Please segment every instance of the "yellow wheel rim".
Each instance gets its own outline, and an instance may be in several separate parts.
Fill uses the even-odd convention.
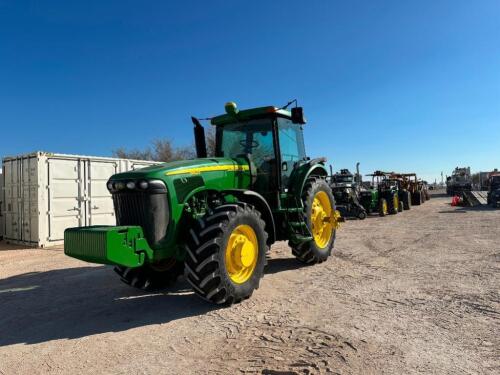
[[[395,211],[399,211],[399,200],[397,195],[394,195],[393,199],[394,209]]]
[[[234,283],[241,284],[247,281],[252,275],[256,266],[258,258],[258,251],[259,247],[256,234],[253,228],[248,225],[239,225],[232,231],[227,244],[225,254],[225,259],[227,271],[230,278]]]
[[[388,209],[387,202],[385,201],[383,201],[383,208],[382,206],[383,210],[383,213],[386,214],[388,213]]]
[[[337,226],[338,215],[333,209],[328,195],[324,191],[319,191],[314,197],[311,212],[311,222],[313,238],[316,244],[320,248],[325,248],[330,241],[334,230]]]

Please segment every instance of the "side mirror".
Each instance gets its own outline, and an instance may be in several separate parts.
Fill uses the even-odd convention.
[[[291,109],[291,117],[292,123],[297,124],[304,124],[307,122],[306,121],[303,114],[303,108],[301,107],[296,107]]]

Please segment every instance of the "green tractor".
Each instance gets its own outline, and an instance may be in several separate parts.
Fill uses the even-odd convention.
[[[197,159],[172,162],[118,174],[111,177],[107,184],[114,203],[117,226],[97,226],[70,228],[65,231],[64,254],[89,262],[112,265],[125,283],[144,290],[158,290],[172,283],[183,273],[196,294],[209,301],[218,304],[233,304],[250,297],[262,278],[269,248],[276,241],[287,240],[296,258],[303,263],[311,264],[325,261],[331,253],[340,219],[330,187],[324,178],[328,175],[324,158],[311,159],[306,156],[302,129],[305,122],[301,106],[287,110],[292,102],[281,108],[270,106],[239,111],[233,102],[225,105],[226,113],[210,119],[216,130],[215,157],[207,157],[204,127],[193,117]]]
[[[388,214],[396,214],[404,209],[403,205],[399,198],[398,185],[396,181],[390,178],[391,174],[388,172],[376,171],[372,174],[368,174],[372,177],[372,182],[370,189],[362,190],[360,193],[360,202],[365,208],[368,213],[378,212],[379,216],[385,216]]]
[[[409,180],[406,174],[396,173],[392,172],[389,179],[394,181],[397,185],[399,200],[402,204],[402,210],[410,210],[412,202],[411,194],[409,190]]]

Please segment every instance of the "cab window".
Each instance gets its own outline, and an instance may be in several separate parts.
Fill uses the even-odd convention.
[[[291,120],[280,118],[278,120],[278,127],[279,141],[281,156],[281,168],[282,182],[284,186],[287,186],[288,181],[296,163],[305,159],[305,150],[302,129],[300,125],[291,123]]]

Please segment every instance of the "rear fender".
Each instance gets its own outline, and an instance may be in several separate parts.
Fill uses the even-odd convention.
[[[290,187],[291,192],[300,197],[301,195],[307,180],[309,177],[314,176],[326,177],[328,174],[325,164],[326,162],[326,158],[316,158],[296,167],[292,173],[290,180]]]

